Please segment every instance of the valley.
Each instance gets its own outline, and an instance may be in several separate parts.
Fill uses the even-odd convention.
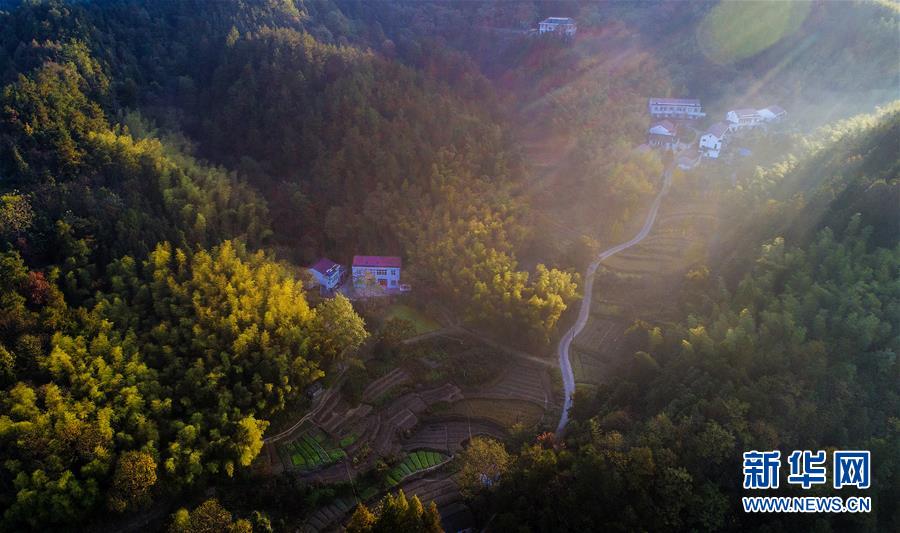
[[[893,2],[676,1],[633,2],[322,0],[148,2],[144,0],[0,0],[0,531],[332,532],[555,531],[895,531],[900,523],[893,501],[900,501],[900,357],[900,8]],[[751,501],[864,501],[866,512],[774,513],[747,511]]]

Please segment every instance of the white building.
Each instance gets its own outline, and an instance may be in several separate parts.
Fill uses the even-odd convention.
[[[785,118],[787,113],[784,109],[777,105],[773,105],[759,110],[758,109],[758,113],[765,122],[779,122]]]
[[[717,159],[724,145],[725,136],[729,128],[728,124],[724,122],[717,122],[708,128],[700,138],[699,145],[700,152],[705,157],[713,159]]]
[[[564,35],[567,37],[574,37],[577,30],[577,26],[574,19],[566,17],[549,17],[539,23],[539,30],[540,34],[553,33],[559,33]]]
[[[701,118],[706,116],[698,99],[662,98],[650,98],[648,102],[648,109],[651,116],[655,118],[670,118],[693,119]]]
[[[763,123],[763,116],[755,109],[745,108],[729,111],[726,113],[726,121],[728,122],[730,131],[738,131],[738,130],[754,128]]]
[[[670,120],[663,120],[652,125],[648,130],[648,143],[650,146],[661,147],[667,149],[671,149],[677,144],[677,128]]]
[[[400,278],[402,262],[400,257],[392,256],[354,256],[352,267],[352,275],[355,288],[364,288],[370,283],[375,283],[387,290],[400,290]]]
[[[340,285],[344,271],[344,267],[326,258],[321,258],[313,265],[308,269],[316,282],[326,290],[332,290]]]

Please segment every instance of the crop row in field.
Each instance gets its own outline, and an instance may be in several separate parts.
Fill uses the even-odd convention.
[[[295,439],[282,445],[285,454],[293,467],[303,470],[310,470],[331,464],[346,458],[346,453],[331,442],[322,432],[304,432]]]
[[[404,479],[416,473],[438,465],[446,461],[448,456],[434,451],[422,450],[418,450],[410,453],[396,466],[387,474],[387,488],[391,488],[397,485]]]

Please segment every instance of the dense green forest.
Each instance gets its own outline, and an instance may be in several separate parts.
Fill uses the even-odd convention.
[[[528,207],[510,198],[509,187],[519,169],[509,139],[493,117],[497,113],[489,86],[473,69],[467,89],[451,88],[446,81],[329,36],[330,45],[317,40],[300,21],[317,20],[314,9],[302,14],[287,6],[244,6],[239,3],[170,3],[103,2],[86,5],[43,3],[7,13],[6,52],[0,62],[15,80],[9,90],[11,120],[4,165],[14,184],[26,178],[29,194],[37,178],[55,173],[90,175],[93,187],[66,186],[65,195],[56,195],[57,182],[40,193],[68,198],[89,195],[75,206],[60,205],[45,216],[44,226],[54,224],[63,212],[75,217],[93,207],[111,210],[108,219],[126,227],[89,229],[96,241],[117,244],[97,259],[100,265],[126,252],[146,253],[159,241],[212,244],[219,238],[242,238],[251,246],[269,245],[287,259],[310,263],[323,252],[344,260],[356,253],[399,253],[412,256],[410,278],[449,302],[471,320],[482,320],[512,331],[531,330],[531,340],[545,340],[576,289],[574,276],[549,267],[531,275],[517,267],[516,251],[531,230],[523,217]],[[116,160],[91,162],[86,157],[112,150],[133,161],[146,151],[172,160],[178,168],[157,164],[161,192],[143,190],[105,173],[119,171],[128,180],[136,173]],[[135,105],[165,129],[159,134],[129,107]],[[146,218],[152,210],[164,212],[172,229]],[[223,167],[192,161],[192,151]],[[431,242],[436,231],[445,237],[441,244]],[[422,226],[423,212],[436,227]],[[27,129],[48,120],[35,134]],[[50,99],[53,92],[65,92],[65,98]],[[129,211],[121,220],[114,208]],[[159,206],[142,205],[155,197]]]
[[[527,526],[538,530],[579,531],[600,527],[615,530],[744,530],[845,529],[895,530],[900,522],[895,502],[900,500],[900,398],[898,394],[900,335],[900,183],[897,176],[900,110],[895,104],[873,115],[861,116],[825,128],[799,143],[798,152],[771,168],[757,171],[732,192],[737,242],[729,243],[740,250],[740,280],[731,286],[705,266],[689,272],[677,306],[686,313],[681,323],[659,326],[638,322],[629,330],[628,349],[633,356],[623,361],[612,379],[595,393],[577,395],[573,415],[576,421],[562,444],[546,441],[523,447],[487,506],[499,515],[494,521],[503,530]],[[868,449],[878,458],[871,493],[877,510],[871,514],[819,518],[745,514],[739,509],[741,450],[776,449]],[[743,250],[756,248],[752,258]],[[779,494],[795,494],[783,487]]]
[[[60,269],[55,266],[45,278],[43,271],[30,270],[17,251],[3,254],[3,376],[6,386],[0,423],[5,461],[5,524],[37,525],[81,520],[103,503],[116,512],[137,507],[160,489],[174,490],[216,475],[232,476],[237,468],[248,466],[261,449],[266,420],[322,373],[322,367],[363,340],[367,332],[346,299],[337,298],[310,309],[299,282],[285,268],[259,252],[252,254],[227,241],[212,250],[185,251],[163,242],[143,260],[125,256],[107,267],[105,276],[110,288],[96,293],[92,307],[69,307],[57,285]]]
[[[4,459],[0,497],[6,529],[83,522],[104,508],[121,513],[216,479],[233,476],[257,456],[268,421],[361,344],[369,333],[346,298],[309,305],[296,267],[326,253],[345,260],[355,253],[394,253],[406,256],[413,283],[467,320],[517,335],[524,342],[545,342],[577,289],[575,275],[539,265],[533,273],[517,269],[516,250],[530,230],[521,217],[528,209],[508,192],[518,166],[486,81],[474,69],[465,88],[371,51],[328,17],[316,13],[330,4],[249,3],[11,2],[0,13],[0,219],[3,309],[0,318],[2,381],[0,438]]]
[[[418,302],[515,347],[547,353],[580,290],[579,270],[602,239],[619,242],[658,187],[669,157],[633,149],[646,138],[646,97],[687,94],[704,98],[712,113],[735,103],[788,106],[801,123],[820,125],[896,96],[898,7],[885,2],[786,3],[772,14],[734,3],[455,2],[306,0],[144,2],[136,0],[0,0],[0,510],[0,530],[73,528],[186,505],[168,519],[171,531],[271,531],[265,515],[234,516],[215,499],[180,501],[248,473],[272,421],[306,408],[305,388],[341,373],[376,333],[344,296],[324,300],[307,292],[302,267],[325,255],[346,264],[354,254],[399,255]],[[740,175],[722,201],[729,218],[710,261],[689,273],[677,298],[683,316],[675,324],[636,323],[627,336],[629,358],[597,393],[579,394],[566,438],[518,436],[504,451],[496,489],[482,491],[475,471],[462,467],[467,499],[496,530],[787,529],[809,525],[796,519],[745,516],[736,509],[740,450],[756,448],[864,447],[880,458],[900,457],[898,191],[900,112],[896,104],[804,134],[792,131],[778,147],[780,163]],[[436,507],[399,493],[371,509],[360,505],[351,523],[356,531],[440,530]],[[875,474],[876,514],[815,519],[822,530],[900,528],[900,462],[884,459]],[[524,154],[523,141],[551,136],[560,153],[562,178],[546,188]],[[547,15],[577,16],[582,37],[573,42],[534,38],[526,31]],[[769,16],[785,23],[755,47],[727,40],[749,20],[770,24]],[[590,237],[573,243],[547,230],[547,212]]]

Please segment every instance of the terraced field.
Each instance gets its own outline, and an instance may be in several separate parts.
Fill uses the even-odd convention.
[[[462,448],[464,442],[477,435],[486,435],[500,439],[505,436],[505,431],[498,425],[486,421],[453,419],[447,420],[432,421],[419,425],[408,438],[403,441],[402,448],[406,451],[411,451],[419,449],[426,449],[439,450],[446,453],[454,453]]]
[[[488,420],[496,423],[505,428],[510,428],[519,422],[527,427],[536,426],[544,416],[545,410],[541,406],[529,401],[506,399],[467,398],[452,404],[445,410],[441,414]]]
[[[419,423],[419,417],[430,405],[440,402],[452,402],[461,397],[459,389],[450,383],[435,388],[413,393],[409,393],[394,400],[385,408],[375,415],[376,422],[370,433],[369,444],[374,453],[382,456],[389,455],[399,450],[398,435],[411,430]]]
[[[610,356],[622,334],[624,321],[620,318],[609,318],[605,316],[592,313],[590,320],[583,331],[576,337],[570,351],[570,358],[576,385],[582,385],[586,384],[595,385],[601,382],[604,376],[608,375],[611,362]]]
[[[450,459],[448,456],[438,452],[427,450],[417,450],[411,452],[396,466],[388,473],[387,478],[386,488],[391,489],[397,485],[406,478],[418,473],[432,468],[445,463]]]
[[[619,355],[624,330],[636,319],[655,321],[666,320],[671,308],[670,302],[660,298],[671,286],[672,280],[678,280],[691,266],[706,260],[707,246],[716,228],[715,202],[697,193],[680,193],[674,190],[662,205],[652,231],[643,241],[610,257],[601,263],[593,288],[594,302],[589,321],[582,332],[573,341],[570,359],[576,383],[580,385],[596,385],[602,382]]]
[[[620,253],[606,260],[602,266],[606,269],[616,272],[642,276],[649,275],[654,275],[664,272],[687,268],[691,259],[689,252],[697,241],[676,235],[660,235],[658,238],[648,243],[642,243],[628,250]]]
[[[417,364],[392,368],[362,391],[362,403],[351,403],[339,394],[325,402],[305,427],[301,427],[284,441],[271,447],[284,467],[302,476],[307,482],[326,485],[356,479],[353,498],[339,498],[313,512],[301,529],[309,531],[330,531],[345,522],[357,501],[375,502],[386,491],[407,490],[407,485],[420,492],[425,502],[436,499],[444,521],[461,527],[472,523],[471,512],[462,501],[451,472],[437,467],[446,463],[474,435],[486,435],[501,438],[508,434],[506,429],[519,422],[534,427],[542,420],[548,408],[554,408],[549,374],[545,366],[527,360],[489,368],[488,377],[500,376],[491,382],[480,380],[472,383],[463,392],[452,377],[443,379],[429,388],[409,386],[416,380]],[[383,485],[357,476],[372,469],[378,457],[403,457],[389,472]],[[493,353],[481,346],[470,346],[454,341],[453,351],[481,349],[479,353]],[[458,362],[451,357],[435,358],[432,364],[446,364],[449,368]],[[483,359],[475,357],[473,365],[482,364]]]
[[[335,463],[347,457],[346,452],[337,444],[333,442],[321,431],[314,429],[309,429],[301,433],[293,440],[279,444],[279,452],[285,465],[300,470],[314,470]]]
[[[302,530],[310,533],[328,530],[339,524],[355,509],[357,502],[355,498],[338,498],[329,505],[320,508],[313,513],[307,520]]]
[[[545,367],[530,363],[516,361],[503,369],[500,378],[492,383],[466,392],[466,398],[478,398],[508,400],[521,400],[548,407],[551,398],[549,378]]]
[[[705,255],[705,245],[716,228],[715,202],[698,197],[672,196],[661,208],[653,232],[639,244],[607,259],[603,264],[604,268],[618,273],[642,276],[666,274],[685,269]],[[595,290],[603,288],[595,286]]]
[[[615,335],[614,331],[619,325],[619,322],[597,317],[592,317],[590,327],[586,327],[574,340],[573,346],[583,351],[590,352],[598,351],[602,347],[604,343],[611,335]]]
[[[573,347],[570,354],[572,361],[572,371],[575,375],[575,385],[596,385],[602,382],[605,376],[609,376],[610,364],[606,350],[601,350],[590,352]]]
[[[371,404],[375,402],[386,395],[393,389],[410,381],[411,376],[405,369],[398,367],[369,384],[363,392],[362,397],[362,402]]]
[[[462,500],[457,482],[451,477],[439,476],[433,478],[427,477],[402,482],[391,490],[403,489],[408,497],[418,496],[422,502],[435,502],[441,515],[443,528],[447,531],[457,531],[471,526],[474,522],[471,512]],[[314,512],[306,521],[300,531],[312,533],[339,530],[339,526],[347,520],[356,507],[357,499],[348,497],[338,499]],[[381,492],[371,487],[367,487],[358,494],[360,501],[373,501]]]
[[[591,316],[602,318],[620,318],[630,307],[629,303],[606,300],[596,295],[591,310]]]
[[[445,531],[459,531],[474,526],[474,520],[468,508],[464,503],[459,492],[459,486],[453,477],[441,477],[431,478],[427,476],[404,483],[400,486],[408,496],[418,496],[422,502],[435,502],[441,515],[442,525]]]

